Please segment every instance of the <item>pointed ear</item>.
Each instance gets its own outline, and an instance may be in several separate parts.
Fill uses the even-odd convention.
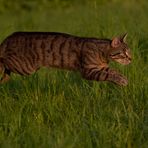
[[[121,41],[124,42],[126,41],[127,33],[123,34],[125,35],[120,36]]]
[[[112,39],[111,44],[111,45],[113,48],[117,48],[121,43],[120,38],[118,37],[116,37]]]

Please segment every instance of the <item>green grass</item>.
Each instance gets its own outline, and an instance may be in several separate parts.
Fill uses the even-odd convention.
[[[148,70],[147,62],[148,48],[148,21],[147,17],[148,11],[148,5],[146,0],[140,1],[128,1],[120,2],[119,0],[105,1],[99,1],[95,0],[85,3],[74,0],[74,2],[56,0],[51,2],[45,1],[45,5],[41,5],[37,10],[34,7],[22,9],[7,9],[1,5],[0,22],[0,40],[2,41],[6,36],[14,31],[48,31],[65,32],[81,36],[108,37],[108,38],[128,32],[128,36],[127,41],[132,52],[132,63],[127,66],[111,63],[111,66],[118,69],[129,78],[129,85],[123,88],[107,82],[93,82],[82,79],[79,73],[65,71],[54,69],[42,69],[31,76],[23,77],[13,74],[10,82],[0,85],[0,148],[47,148],[111,148],[144,148],[148,147],[148,80],[147,76]]]

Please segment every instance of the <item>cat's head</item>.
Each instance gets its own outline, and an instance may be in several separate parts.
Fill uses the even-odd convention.
[[[127,34],[125,34],[122,36],[113,38],[111,42],[111,51],[110,49],[109,55],[110,59],[119,63],[125,65],[129,64],[131,61],[131,56],[130,49],[126,43],[125,42],[125,41]]]

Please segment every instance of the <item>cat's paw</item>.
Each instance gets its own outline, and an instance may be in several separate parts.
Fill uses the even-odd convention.
[[[122,78],[120,82],[120,86],[127,86],[128,84],[128,80],[126,78]]]
[[[116,79],[118,80],[116,81],[119,86],[127,86],[128,85],[128,81],[126,77],[122,76],[120,76]]]

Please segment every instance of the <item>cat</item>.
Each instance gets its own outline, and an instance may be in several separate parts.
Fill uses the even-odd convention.
[[[65,33],[47,32],[15,32],[9,36],[1,43],[0,48],[0,73],[2,73],[2,77],[0,81],[2,83],[8,81],[10,77],[11,72],[16,73],[22,75],[29,75],[37,71],[41,67],[53,67],[70,70],[78,71],[81,73],[82,77],[88,80],[104,81],[108,81],[112,82],[121,86],[126,86],[128,83],[128,79],[115,70],[110,68],[108,64],[112,60],[127,66],[131,61],[131,56],[130,49],[125,41],[127,34],[118,37],[114,37],[112,40],[108,39],[103,39],[84,37],[79,37],[71,35]]]

